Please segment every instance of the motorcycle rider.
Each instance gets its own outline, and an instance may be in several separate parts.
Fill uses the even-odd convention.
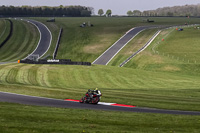
[[[95,90],[90,90],[90,88],[86,94],[88,94],[90,96],[90,100],[92,100],[93,96],[94,95],[101,96],[101,94],[100,89],[99,91],[97,87]]]

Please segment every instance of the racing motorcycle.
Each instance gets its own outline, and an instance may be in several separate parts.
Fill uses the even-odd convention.
[[[96,104],[100,101],[102,94],[99,95],[99,94],[86,93],[84,97],[83,97],[78,101],[81,103],[87,103]]]

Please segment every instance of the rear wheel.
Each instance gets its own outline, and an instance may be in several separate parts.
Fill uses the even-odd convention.
[[[80,103],[84,103],[85,97],[82,97],[79,101]]]

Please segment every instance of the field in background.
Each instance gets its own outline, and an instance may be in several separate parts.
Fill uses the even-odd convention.
[[[200,50],[199,44],[200,38],[199,40],[200,31],[200,30],[199,30],[195,28],[197,26],[191,26],[193,27],[184,28],[184,31],[176,31],[176,28],[169,29],[167,30],[163,30],[160,34],[150,46],[144,51],[138,55],[134,58],[128,63],[124,66],[126,67],[145,70],[152,71],[159,71],[175,73],[180,75],[184,74],[191,75],[199,75],[200,69],[199,70],[200,62],[200,55],[198,51]],[[161,40],[164,39],[164,41]]]
[[[142,21],[148,18],[144,17],[115,17],[111,18],[101,17],[90,17],[78,18],[64,17],[62,18],[55,18],[57,22],[46,22],[47,18],[31,18],[42,22],[46,24],[53,33],[53,39],[52,46],[49,51],[46,55],[50,54],[51,56],[55,46],[59,30],[59,28],[63,27],[63,35],[61,39],[61,42],[57,58],[60,59],[66,58],[75,61],[85,61],[92,62],[123,35],[130,29],[137,26],[152,25],[184,25],[185,23],[192,24],[200,22],[198,18],[193,18],[189,19],[185,17],[175,18],[149,18],[155,20],[155,23],[149,23]],[[89,27],[81,28],[80,25],[84,22],[89,23],[94,25],[93,27]]]

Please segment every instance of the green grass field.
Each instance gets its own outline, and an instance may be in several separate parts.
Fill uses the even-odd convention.
[[[0,103],[0,128],[1,132],[6,133],[53,133],[64,133],[68,132],[73,133],[92,133],[96,132],[98,133],[107,132],[111,133],[115,132],[119,133],[124,132],[128,133],[132,132],[137,133],[189,133],[197,133],[200,131],[199,127],[200,121],[200,116],[193,116],[171,115],[162,114],[134,113],[126,112],[104,111],[90,110],[68,109],[55,108],[45,107],[40,107],[23,105],[3,103]]]
[[[12,19],[13,23],[13,33],[10,39],[0,50],[0,62],[16,61],[20,59],[22,59],[28,56],[28,54],[32,53],[36,47],[38,43],[39,39],[39,33],[36,27],[26,22],[20,20],[16,20]]]
[[[135,57],[122,68],[117,67],[119,64],[147,42],[150,37],[158,30],[156,29],[143,31],[135,38],[112,60],[108,66],[95,65],[89,66],[49,65],[6,64],[0,66],[0,91],[11,92],[21,94],[54,98],[61,99],[69,98],[74,99],[80,99],[88,89],[99,88],[103,95],[102,102],[113,102],[125,104],[135,105],[139,107],[147,107],[178,110],[183,110],[200,111],[200,99],[199,52],[199,30],[189,27],[180,32],[173,29],[163,30],[160,34],[147,49]],[[39,107],[22,105],[5,103],[0,103],[0,114],[5,114],[0,116],[0,130],[6,132],[138,132],[153,132],[191,132],[198,133],[200,120],[199,116],[168,115],[160,114],[130,113],[125,112],[64,109],[44,107]],[[142,22],[143,18],[120,17],[116,18],[98,18],[93,17],[89,18],[56,18],[56,23],[50,23],[44,22],[49,18],[35,18],[45,23],[53,33],[53,39],[52,46],[48,54],[52,55],[60,27],[64,28],[63,36],[61,40],[61,44],[57,58],[69,58],[75,61],[93,61],[103,52],[131,28],[135,26],[146,25],[172,25],[183,24],[187,22],[190,24],[199,22],[199,18],[153,18],[156,22],[151,24]],[[93,27],[80,28],[79,25],[83,22],[89,21],[95,26]],[[100,120],[95,122],[94,118]],[[154,53],[153,49],[158,52]]]
[[[137,69],[99,66],[78,66],[46,65],[35,65],[13,64],[0,65],[1,85],[0,90],[24,94],[47,97],[50,97],[62,99],[68,98],[75,99],[79,99],[89,88],[91,89],[97,87],[102,91],[103,95],[102,101],[107,102],[115,102],[123,104],[128,104],[140,106],[145,107],[149,107],[170,109],[185,110],[200,110],[199,87],[200,85],[199,80],[200,80],[199,76],[183,74],[178,74],[163,72],[153,72],[142,70]]]
[[[147,18],[143,17],[115,17],[111,18],[99,17],[94,17],[74,18],[68,17],[66,18],[56,18],[56,22],[51,23],[47,22],[48,18],[32,18],[45,23],[49,27],[53,34],[53,40],[52,44],[53,48],[51,46],[51,52],[47,53],[51,55],[54,49],[60,27],[64,28],[63,29],[63,36],[62,36],[59,50],[57,58],[63,59],[64,58],[71,59],[74,61],[87,61],[92,62],[123,35],[130,29],[137,26],[152,25],[182,25],[186,22],[189,24],[194,24],[199,22],[199,18],[193,18],[189,19],[184,17],[176,18],[149,18],[155,20],[155,23],[147,23],[142,21]],[[82,28],[78,27],[84,22],[89,22],[95,26],[91,27]]]
[[[7,20],[3,19],[0,19],[0,44],[4,41],[9,34],[10,30],[10,24]]]

